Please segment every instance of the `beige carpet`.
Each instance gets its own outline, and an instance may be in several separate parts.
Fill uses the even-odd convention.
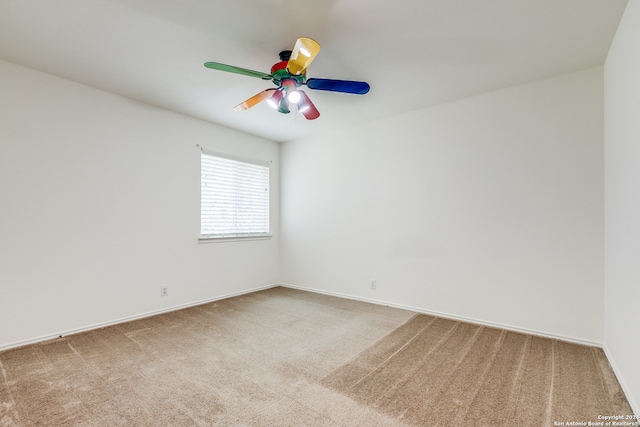
[[[631,410],[603,354],[600,349],[427,316],[401,310],[284,288],[272,289],[0,353],[0,426],[198,426],[548,426],[557,423],[598,421],[598,415],[631,414]]]

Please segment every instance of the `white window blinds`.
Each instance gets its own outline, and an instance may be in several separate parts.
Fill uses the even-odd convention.
[[[242,159],[219,153],[209,153],[202,151],[201,156],[201,238],[231,238],[269,236],[269,163],[264,161]]]

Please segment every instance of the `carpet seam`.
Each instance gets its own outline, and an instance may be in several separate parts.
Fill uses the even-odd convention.
[[[593,361],[597,371],[599,379],[605,395],[606,395],[611,405],[615,404],[612,397],[612,390],[610,390],[604,377],[604,373],[601,368],[599,361],[596,357],[593,347],[590,352]]]
[[[526,336],[525,344],[524,344],[522,352],[518,366],[518,369],[513,381],[511,388],[511,392],[508,400],[507,407],[512,407],[514,412],[505,417],[505,426],[509,421],[510,417],[514,416],[517,408],[518,397],[520,393],[522,388],[521,379],[524,370],[523,366],[528,355],[530,350],[532,338],[531,336]],[[518,383],[521,386],[517,386]]]
[[[551,379],[549,389],[549,395],[548,400],[547,407],[545,411],[545,416],[547,425],[551,425],[551,418],[553,414],[554,385],[555,381],[556,371],[556,342],[552,340],[551,351]]]
[[[486,377],[490,371],[493,364],[504,342],[507,331],[502,330],[498,342],[494,345],[495,349],[494,350],[490,361],[487,365],[487,367],[482,375],[479,382],[479,386],[476,389],[473,396],[468,404],[463,417],[462,416],[463,421],[477,397],[481,387]]]
[[[409,345],[420,335],[435,322],[438,318],[433,318],[429,323],[422,328],[409,340],[397,350],[382,362],[363,377],[351,386],[349,388],[351,389],[356,386],[375,372],[385,365],[396,355]],[[384,339],[383,337],[380,341]]]
[[[1,360],[0,361],[0,372],[2,373],[3,381],[4,384],[7,391],[7,393],[11,401],[12,405],[11,407],[13,411],[12,412],[14,413],[17,420],[18,421],[20,420],[20,416],[19,412],[15,409],[16,405],[15,399],[11,391],[11,389],[8,385],[8,382],[7,373]]]
[[[451,337],[461,324],[461,322],[456,322],[453,328],[439,341],[437,345],[421,358],[420,362],[416,365],[419,365],[409,374],[407,374],[386,391],[381,397],[382,398],[386,397],[390,393],[398,389],[400,385],[404,385],[409,379],[413,377],[413,374],[421,369],[425,359],[438,349],[440,349]]]
[[[405,385],[414,375],[417,372],[421,369],[427,359],[431,354],[444,346],[454,334],[457,329],[464,323],[462,322],[456,322],[455,326],[449,332],[436,346],[423,356],[415,369],[411,373],[404,376],[401,380],[397,382],[382,395],[381,398],[388,396],[393,391],[397,390],[401,385]],[[455,372],[461,362],[466,356],[473,345],[477,340],[479,333],[484,327],[480,326],[468,343],[464,355],[456,362],[455,366],[451,367],[451,372]],[[442,390],[438,389],[438,396],[441,394]]]
[[[396,330],[403,327],[416,318],[422,315],[417,313],[398,326],[393,330],[383,337],[382,337],[367,347],[348,359],[343,363],[338,366],[332,370],[320,379],[320,381],[324,381],[338,370],[342,368],[358,358],[363,354],[368,351],[386,338],[390,334]]]
[[[475,344],[478,340],[483,330],[486,329],[484,326],[480,326],[477,331],[475,331],[473,335],[466,344],[464,354],[456,361],[455,365],[450,368],[448,377],[446,378],[451,378],[456,372],[461,365],[463,360],[467,357],[470,351]],[[438,391],[436,400],[441,402],[440,396],[445,392],[441,387]],[[463,322],[457,322],[460,324]],[[421,359],[425,361],[425,358]]]

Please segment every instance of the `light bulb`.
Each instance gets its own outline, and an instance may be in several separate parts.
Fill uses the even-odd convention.
[[[301,46],[299,50],[304,56],[309,57],[311,56],[310,52],[305,48]]]
[[[275,100],[271,98],[267,99],[267,101],[269,106],[275,109],[279,107],[278,106]]]
[[[299,102],[301,97],[299,92],[295,91],[293,91],[288,94],[288,99],[291,103],[296,104]]]

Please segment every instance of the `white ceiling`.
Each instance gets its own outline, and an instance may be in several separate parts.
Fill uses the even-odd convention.
[[[353,0],[0,0],[0,59],[19,64],[177,112],[281,142],[328,131],[503,88],[602,64],[628,0],[402,0],[369,2]],[[281,50],[291,49],[298,36],[312,37],[323,47],[306,74],[310,77],[368,81],[372,91],[364,96],[307,90],[322,117],[308,122],[299,114],[279,114],[264,103],[241,113],[232,107],[273,84],[256,78],[206,69],[203,62],[214,61],[269,73]]]

